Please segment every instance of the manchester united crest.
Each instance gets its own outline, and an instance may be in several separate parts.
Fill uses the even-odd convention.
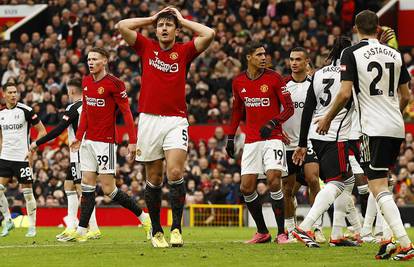
[[[99,87],[97,91],[98,93],[98,94],[102,95],[103,94],[105,90],[104,87]]]
[[[136,156],[141,156],[142,153],[140,149],[138,149],[140,148],[136,149]]]
[[[175,60],[178,58],[178,53],[177,52],[173,52],[169,55],[170,59]]]
[[[267,92],[269,88],[268,85],[264,84],[260,86],[260,91],[263,93]]]

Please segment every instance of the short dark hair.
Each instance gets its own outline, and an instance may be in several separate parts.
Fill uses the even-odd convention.
[[[3,90],[6,91],[7,91],[7,88],[10,87],[16,87],[17,89],[17,85],[13,82],[7,82],[7,83],[3,85]]]
[[[108,51],[106,49],[98,47],[93,47],[93,48],[89,50],[89,54],[90,52],[94,52],[98,53],[108,59],[109,59],[110,55]]]
[[[369,35],[373,35],[377,33],[377,28],[379,24],[379,19],[375,12],[368,10],[364,10],[357,14],[357,15],[355,19],[355,24],[359,32],[363,34]]]
[[[262,47],[265,48],[265,45],[263,43],[255,41],[251,41],[246,44],[246,45],[243,52],[244,56],[250,55],[256,51],[257,49]]]
[[[296,47],[292,49],[291,52],[303,52],[306,58],[309,58],[309,54],[307,50],[303,47]]]
[[[72,86],[76,88],[79,92],[82,92],[82,83],[81,79],[77,78],[73,78],[68,81],[66,85],[67,87]]]
[[[157,17],[155,21],[155,28],[157,25],[159,20],[162,19],[169,20],[173,21],[177,29],[179,26],[178,18],[177,18],[175,14],[171,11],[166,11],[161,13],[157,16]]]

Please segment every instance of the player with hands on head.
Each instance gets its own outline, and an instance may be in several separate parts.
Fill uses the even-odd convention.
[[[146,170],[145,200],[151,217],[152,225],[152,247],[168,247],[169,243],[165,239],[163,230],[160,223],[160,213],[163,177],[163,161],[165,158],[170,200],[172,211],[172,219],[170,242],[172,247],[181,247],[184,243],[182,236],[181,224],[186,192],[184,177],[184,167],[187,156],[188,132],[187,109],[185,99],[185,83],[187,66],[201,53],[208,48],[215,36],[214,30],[199,23],[184,18],[176,8],[170,6],[149,17],[123,19],[116,25],[125,40],[136,52],[141,57],[142,67],[142,82],[138,107],[139,116],[136,161],[144,163]],[[180,30],[180,26],[195,33],[196,37],[185,43],[180,43],[175,40]],[[150,25],[155,26],[157,40],[148,39],[136,30]]]

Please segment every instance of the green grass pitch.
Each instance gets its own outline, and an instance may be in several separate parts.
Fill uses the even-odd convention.
[[[31,239],[23,237],[27,229],[14,229],[9,236],[0,239],[0,267],[17,266],[21,267],[42,266],[86,266],[90,267],[101,266],[121,267],[126,266],[154,266],[158,267],[179,266],[191,267],[196,266],[244,266],[248,267],[257,266],[296,266],[300,267],[323,266],[353,266],[414,266],[414,261],[406,262],[378,261],[373,258],[379,246],[374,244],[364,244],[359,248],[331,248],[325,243],[321,249],[308,249],[302,243],[283,245],[273,243],[254,245],[246,245],[241,242],[250,238],[254,231],[254,228],[183,228],[185,245],[181,248],[154,249],[149,242],[144,241],[144,233],[142,228],[126,227],[101,227],[103,237],[99,240],[92,240],[85,243],[60,243],[55,240],[55,236],[63,229],[53,228],[38,228],[38,237]],[[414,229],[410,228],[409,233],[411,238],[414,239]],[[169,232],[166,228],[166,236],[169,237]],[[325,233],[328,237],[329,229]]]

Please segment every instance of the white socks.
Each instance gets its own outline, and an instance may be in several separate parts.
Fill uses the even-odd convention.
[[[36,201],[33,194],[33,189],[31,188],[23,188],[23,193],[26,203],[27,214],[29,218],[29,227],[35,227],[36,225]]]
[[[323,218],[325,211],[315,222],[313,226],[316,229],[320,229],[321,231],[323,223]]]
[[[144,221],[142,220],[145,220],[149,215],[149,214],[144,212],[143,210],[142,212],[138,217],[141,223]]]
[[[99,229],[96,218],[96,207],[94,207],[94,208],[89,221],[89,230],[91,231],[95,231],[99,230]]]
[[[76,191],[65,191],[67,197],[68,205],[68,218],[67,229],[69,230],[73,230],[76,228],[77,224],[77,215],[79,203],[78,195]]]
[[[352,226],[354,232],[359,233],[361,232],[361,224],[357,210],[355,207],[355,204],[353,200],[352,193],[354,186],[355,182],[355,178],[356,177],[352,176],[345,181],[345,189],[343,193],[345,196],[346,212],[346,216],[348,220]],[[344,221],[345,223],[345,219],[344,217]]]
[[[287,231],[290,232],[294,230],[295,226],[295,222],[294,217],[290,217],[292,218],[285,218],[285,226]]]
[[[333,181],[326,184],[324,188],[317,194],[314,204],[304,220],[301,224],[300,228],[305,231],[309,231],[315,222],[334,202],[337,197],[341,194],[344,189],[344,183],[336,181]]]
[[[342,228],[346,226],[345,220],[347,203],[348,201],[348,197],[345,191],[344,191],[335,199],[334,204],[333,227],[332,225],[331,239],[333,240],[337,240],[343,238]]]
[[[2,213],[5,220],[6,221],[11,219],[11,214],[10,214],[8,202],[6,197],[4,193],[5,192],[5,188],[1,183],[0,185],[0,212]]]
[[[410,246],[411,242],[403,225],[397,205],[395,203],[391,192],[387,191],[383,191],[378,194],[376,198],[379,207],[383,215],[384,219],[388,224],[395,236],[399,241],[402,247],[402,248],[406,248]]]
[[[372,234],[372,228],[375,218],[377,215],[377,204],[375,199],[372,193],[370,193],[368,199],[366,212],[364,220],[363,227],[361,232],[361,236],[366,236]],[[378,218],[377,221],[378,223]]]

